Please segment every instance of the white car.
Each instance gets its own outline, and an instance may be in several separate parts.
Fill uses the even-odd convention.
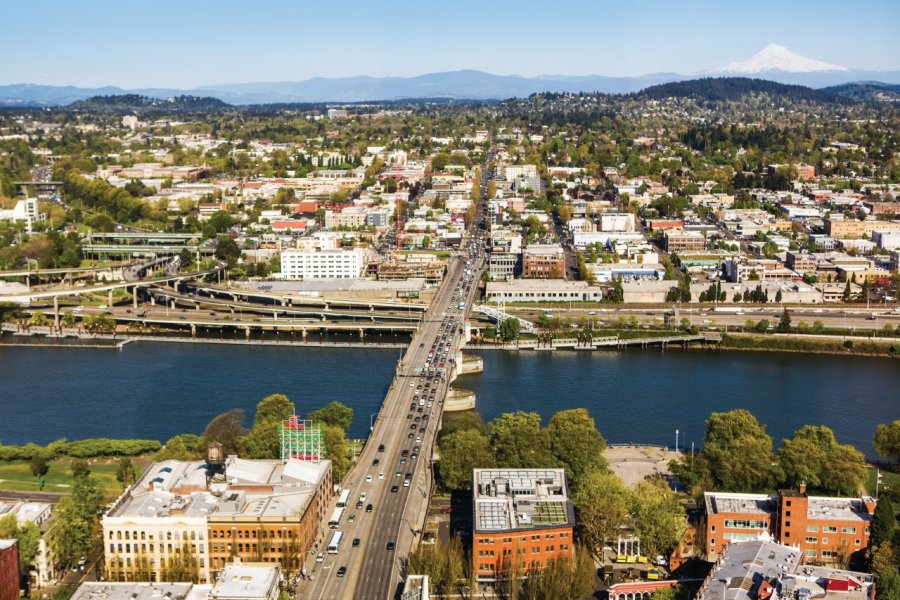
[[[323,552],[319,552],[316,558],[316,563],[323,563],[325,559],[325,553]]]
[[[371,475],[367,475],[365,479],[366,483],[371,483],[373,478],[372,477]]]
[[[384,478],[384,474],[383,472],[379,472],[378,476],[379,480],[383,480]]]

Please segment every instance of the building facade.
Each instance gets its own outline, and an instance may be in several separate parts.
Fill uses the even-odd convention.
[[[873,498],[837,498],[808,496],[804,485],[798,490],[784,490],[775,495],[728,493],[705,493],[705,502],[707,526],[706,540],[707,546],[706,553],[710,560],[715,560],[731,542],[755,540],[769,535],[780,543],[797,546],[808,563],[837,563],[865,550],[868,545],[871,523],[876,503]]]
[[[706,240],[704,235],[700,232],[667,230],[664,235],[666,251],[670,253],[675,252],[679,252],[705,250],[706,246]]]
[[[351,279],[358,278],[362,275],[364,264],[364,251],[360,249],[348,250],[328,250],[312,251],[288,249],[282,252],[281,261],[281,278],[286,279],[298,280],[325,279]]]
[[[478,582],[492,582],[544,568],[549,560],[561,557],[574,557],[574,544],[573,533],[575,522],[573,505],[567,494],[567,487],[564,469],[475,469],[473,487],[474,516],[473,533],[473,564]]]
[[[277,563],[286,571],[296,570],[302,562],[302,556],[314,547],[319,524],[332,497],[331,462],[326,460],[318,463],[296,460],[246,460],[231,455],[219,468],[201,461],[166,461],[152,464],[137,483],[118,499],[102,521],[106,575],[109,581],[165,581],[167,567],[182,553],[188,552],[197,559],[199,582],[209,582],[211,574],[236,558],[257,562]]]
[[[0,600],[18,600],[20,593],[20,584],[17,540],[13,539],[0,539]]]
[[[534,244],[527,247],[523,252],[522,278],[551,279],[565,278],[565,255],[562,247],[556,244]]]

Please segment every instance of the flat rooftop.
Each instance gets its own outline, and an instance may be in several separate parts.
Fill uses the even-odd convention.
[[[151,464],[128,493],[106,517],[166,517],[205,518],[216,515],[256,517],[289,517],[301,514],[330,468],[330,461],[325,460],[318,464],[292,459],[283,464],[280,460],[248,460],[230,456],[225,463],[224,475],[216,473],[208,479],[209,467],[204,461],[164,461]]]
[[[475,507],[475,531],[496,531],[556,527],[570,525],[574,526],[574,508],[567,495],[564,469],[475,469],[473,491]]]
[[[831,519],[843,521],[858,520],[867,522],[871,521],[873,516],[867,512],[861,498],[815,497],[810,496],[808,500],[807,516],[811,519]]]
[[[210,594],[210,599],[268,598],[278,583],[280,568],[276,565],[267,565],[240,563],[233,563],[225,566],[221,572]]]
[[[865,600],[873,578],[868,574],[821,567],[801,566],[802,556],[799,549],[769,541],[733,541],[726,549],[696,596],[697,600],[756,600],[761,588],[771,587],[776,595],[785,599],[805,595],[816,600],[827,599]]]
[[[325,279],[302,281],[275,281],[253,282],[242,287],[252,290],[270,293],[299,293],[345,291],[377,291],[381,290],[402,291],[415,291],[423,289],[426,284],[425,278],[412,278],[404,280],[390,281],[379,281],[359,278],[361,279]]]
[[[207,600],[211,587],[207,585],[197,585],[189,583],[130,583],[108,582],[89,582],[81,585],[72,596],[72,600]]]
[[[704,494],[707,514],[730,513],[763,514],[771,514],[775,513],[776,503],[774,498],[764,494],[734,494],[708,492]]]

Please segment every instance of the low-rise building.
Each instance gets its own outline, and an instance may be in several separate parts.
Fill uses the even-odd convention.
[[[349,279],[358,278],[363,274],[365,252],[361,249],[345,250],[326,250],[312,251],[288,249],[282,252],[281,261],[281,278],[306,280],[315,279]]]
[[[29,523],[33,523],[39,528],[41,535],[35,557],[31,566],[29,578],[31,586],[38,589],[54,584],[63,573],[57,564],[47,542],[46,534],[53,526],[52,516],[53,504],[47,502],[25,501],[0,501],[0,518],[10,515],[15,516],[19,526]]]
[[[837,220],[835,219],[825,219],[826,233],[833,238],[857,238],[869,236],[875,231],[900,231],[900,221],[881,221],[869,219],[864,220],[850,219]]]
[[[70,600],[208,600],[211,585],[206,584],[194,584],[186,582],[171,583],[153,582],[128,583],[118,582],[87,582],[80,585],[72,596]]]
[[[716,563],[697,593],[696,600],[760,600],[772,598],[790,598],[832,600],[868,600],[874,597],[874,577],[870,574],[804,564],[802,553],[794,546],[762,539],[735,543],[730,546]]]
[[[870,497],[856,498],[822,497],[808,496],[804,485],[798,491],[782,490],[776,495],[707,492],[704,496],[707,520],[706,553],[710,560],[715,560],[731,542],[757,539],[764,534],[772,536],[777,542],[793,545],[800,549],[806,562],[834,563],[862,552],[867,548],[876,501]]]
[[[523,252],[523,261],[522,274],[523,278],[547,279],[565,278],[566,269],[565,264],[565,254],[563,248],[558,244],[531,244]]]
[[[533,302],[562,302],[599,301],[604,298],[604,290],[599,287],[590,286],[586,281],[567,281],[559,279],[535,280],[520,279],[509,281],[491,281],[486,284],[486,301],[498,303]]]
[[[215,584],[209,594],[209,600],[276,600],[279,596],[279,584],[281,572],[279,565],[260,563],[247,563],[239,561],[224,566],[217,576]]]
[[[815,273],[818,265],[818,260],[814,255],[804,252],[788,251],[786,255],[786,259],[785,263],[788,268],[802,275]]]
[[[212,573],[238,557],[281,564],[286,569],[297,569],[304,554],[314,546],[319,526],[332,496],[331,461],[309,462],[291,458],[284,460],[247,460],[231,456],[218,465],[200,461],[165,461],[152,464],[138,481],[118,499],[102,520],[103,546],[107,579],[111,581],[164,580],[164,573],[169,563],[187,552],[196,560],[199,582],[208,582]]]
[[[489,277],[491,281],[503,281],[513,279],[515,275],[518,261],[518,255],[510,253],[491,253],[489,259]]]
[[[666,230],[664,236],[665,244],[665,248],[668,253],[677,252],[704,250],[706,246],[706,239],[703,233],[695,231]]]
[[[25,222],[26,226],[26,233],[32,234],[34,223],[44,222],[47,215],[39,211],[37,198],[26,198],[17,202],[13,209],[5,210],[0,209],[0,221]]]
[[[473,529],[473,560],[476,577],[480,582],[491,582],[504,579],[511,573],[524,574],[530,570],[543,568],[548,561],[562,557],[574,557],[574,545],[573,532],[575,524],[574,507],[568,496],[564,469],[475,469],[473,485],[474,518]]]

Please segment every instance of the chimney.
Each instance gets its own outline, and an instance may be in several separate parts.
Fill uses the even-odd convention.
[[[150,480],[148,488],[151,493],[154,489],[154,482]]]
[[[806,490],[807,488],[805,482],[803,483],[801,483],[799,487],[799,493],[802,495],[806,495]]]

